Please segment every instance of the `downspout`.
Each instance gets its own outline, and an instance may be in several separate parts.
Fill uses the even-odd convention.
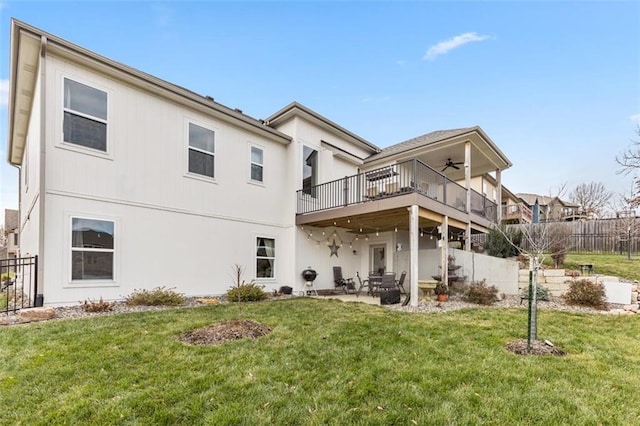
[[[45,241],[44,237],[45,227],[46,180],[45,176],[46,168],[46,71],[47,37],[41,35],[40,68],[40,143],[39,180],[39,187],[40,199],[39,208],[38,253],[37,278],[39,285],[38,294],[36,294],[36,306],[43,306],[44,302],[44,288],[46,284],[44,277],[44,267],[46,262],[45,251]]]

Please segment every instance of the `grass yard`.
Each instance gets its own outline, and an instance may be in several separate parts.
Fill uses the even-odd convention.
[[[579,265],[583,263],[590,263],[594,264],[594,273],[600,275],[612,275],[632,280],[636,280],[640,281],[640,256],[632,256],[630,261],[626,255],[614,254],[575,254],[569,253],[566,257],[564,265],[564,269],[580,270]],[[552,260],[550,255],[545,256],[545,264],[552,265]]]
[[[564,357],[522,357],[506,351],[506,343],[526,337],[526,311],[513,309],[474,309],[438,314],[409,314],[369,305],[303,298],[294,299],[248,304],[211,306],[73,320],[63,320],[0,328],[0,424],[247,424],[381,424],[635,424],[640,416],[637,398],[640,387],[640,316],[604,316],[545,311],[539,313],[539,338],[549,339],[569,354]],[[219,321],[241,317],[258,321],[273,327],[273,332],[261,338],[208,347],[187,346],[176,339],[180,333]]]

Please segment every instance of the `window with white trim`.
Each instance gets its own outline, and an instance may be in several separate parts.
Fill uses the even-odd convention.
[[[274,278],[275,274],[275,239],[263,237],[257,237],[256,252],[256,279],[265,278]]]
[[[188,151],[188,170],[189,172],[213,178],[215,177],[215,132],[211,130],[192,123],[188,123],[188,140],[189,146]]]
[[[63,141],[69,143],[100,151],[107,152],[107,122],[108,96],[106,92],[64,77],[63,134]]]
[[[115,222],[111,221],[76,217],[71,217],[71,234],[71,277],[72,281],[89,280],[114,280],[114,261],[115,247],[114,243],[115,231]]]
[[[263,149],[255,146],[251,146],[250,153],[250,169],[251,167],[250,177],[251,181],[263,183],[264,156]]]

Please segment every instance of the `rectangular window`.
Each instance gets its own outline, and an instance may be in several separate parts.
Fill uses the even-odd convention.
[[[64,98],[63,141],[70,143],[105,152],[107,151],[107,93],[75,81],[64,78]]]
[[[318,151],[304,145],[303,150],[303,177],[302,188],[304,193],[314,196],[312,193],[312,189],[317,183]]]
[[[258,182],[263,182],[263,166],[264,168],[263,159],[263,149],[253,146],[251,148],[251,157],[250,161],[251,171],[251,180]]]
[[[257,237],[256,262],[256,278],[274,278],[274,274],[275,270],[274,266],[275,262],[275,240],[270,238],[261,237]]]
[[[192,123],[189,123],[188,132],[189,148],[188,171],[192,173],[214,178],[215,140],[215,132]]]
[[[71,246],[72,254],[71,259],[72,263],[71,272],[71,276],[72,280],[111,280],[114,278],[114,237],[115,223],[111,221],[72,217],[72,231]]]
[[[16,232],[17,233],[13,233],[13,244],[14,246],[18,246],[18,233]]]

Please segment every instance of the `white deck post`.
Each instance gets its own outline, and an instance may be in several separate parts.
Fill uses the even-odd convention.
[[[469,140],[465,144],[465,161],[464,165],[465,171],[465,184],[467,192],[466,202],[467,204],[467,213],[471,213],[471,187],[470,189],[471,181],[471,144]],[[465,250],[470,251],[471,249],[471,230],[470,217],[465,230]]]
[[[441,278],[443,283],[448,286],[448,223],[448,215],[443,216],[443,221],[441,227]]]
[[[409,228],[410,246],[410,304],[415,307],[418,306],[419,299],[418,288],[418,277],[419,269],[418,265],[419,235],[419,207],[413,204],[410,208]]]

